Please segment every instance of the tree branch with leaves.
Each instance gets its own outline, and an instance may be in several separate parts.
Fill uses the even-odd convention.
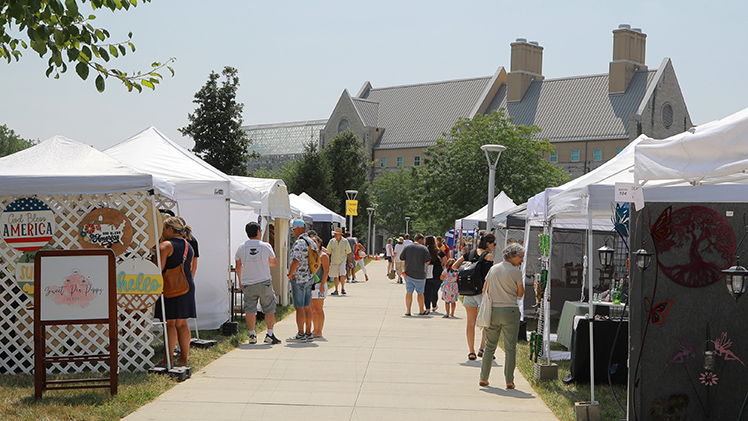
[[[48,57],[46,76],[57,79],[68,70],[68,64],[75,67],[76,74],[83,80],[87,80],[92,71],[95,75],[95,88],[102,93],[105,89],[105,79],[111,77],[120,81],[128,90],[141,92],[144,87],[152,89],[164,78],[160,72],[167,69],[173,77],[174,72],[170,64],[176,60],[172,57],[165,62],[153,62],[149,71],[125,72],[107,65],[111,60],[135,51],[135,46],[132,42],[132,32],[128,33],[127,41],[106,43],[110,36],[109,31],[103,28],[96,28],[90,23],[97,17],[92,13],[84,16],[76,0],[48,0],[0,0],[0,59],[4,58],[9,63],[22,57],[22,51],[30,48],[42,58]],[[108,9],[112,11],[125,10],[137,6],[137,0],[89,0],[92,12],[102,9]],[[87,3],[87,0],[80,0],[81,4]]]

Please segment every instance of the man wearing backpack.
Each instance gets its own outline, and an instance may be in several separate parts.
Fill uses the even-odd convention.
[[[297,334],[287,339],[287,342],[310,342],[314,339],[311,332],[312,326],[311,295],[314,282],[314,273],[310,270],[309,259],[309,250],[319,252],[317,245],[306,233],[306,224],[303,220],[295,219],[291,223],[293,232],[297,239],[291,249],[292,262],[288,274],[291,285],[293,304],[296,311]]]

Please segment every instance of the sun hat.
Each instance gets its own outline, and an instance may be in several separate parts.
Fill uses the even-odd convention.
[[[306,228],[306,224],[303,220],[299,219],[294,219],[292,222],[292,227],[293,229],[298,228]]]
[[[333,234],[341,234],[342,236],[343,232],[342,229],[338,227],[334,229]]]

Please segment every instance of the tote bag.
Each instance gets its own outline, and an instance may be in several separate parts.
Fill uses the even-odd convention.
[[[490,326],[491,320],[492,301],[489,289],[487,288],[485,293],[483,294],[478,313],[477,317],[476,324],[479,328],[486,328]]]

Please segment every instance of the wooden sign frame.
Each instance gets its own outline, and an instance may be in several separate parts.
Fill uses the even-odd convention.
[[[86,250],[42,250],[35,255],[34,280],[35,284],[34,305],[34,329],[35,399],[40,399],[44,390],[109,388],[111,395],[117,394],[118,378],[118,347],[116,267],[114,251],[108,249],[90,249]],[[71,325],[76,324],[103,324],[109,326],[109,352],[104,353],[51,356],[46,356],[46,326]],[[57,293],[61,300],[65,298],[65,286],[60,285],[62,280],[68,282],[67,276],[78,268],[85,272],[80,278],[87,273],[99,277],[108,277],[105,283],[98,277],[95,282],[81,280],[88,290],[92,290],[96,293],[101,289],[102,299],[93,304],[93,300],[82,305],[77,305],[81,309],[74,309],[75,305],[64,306],[63,314],[55,314],[51,306],[47,309],[43,308],[43,297]],[[108,377],[62,380],[48,380],[46,370],[48,364],[63,363],[96,362],[108,360],[110,368]],[[71,285],[68,289],[68,299],[72,302],[80,299],[81,287]],[[85,316],[85,311],[95,312],[90,318]],[[79,296],[72,297],[74,290]]]

